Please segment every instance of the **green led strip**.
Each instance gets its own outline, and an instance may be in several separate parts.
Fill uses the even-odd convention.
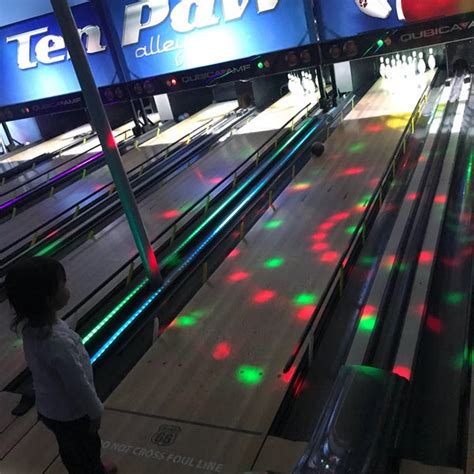
[[[178,253],[210,222],[239,194],[251,183],[252,178],[249,178],[239,189],[233,192],[231,196],[217,209],[196,229],[180,244],[178,248],[174,250],[171,254],[164,258],[162,265],[165,267],[176,258]],[[83,337],[83,343],[86,344],[117,314],[147,283],[146,278],[136,287],[116,306],[89,332]],[[272,161],[308,127],[312,121],[312,119],[306,119],[302,127],[295,133],[274,153],[270,159]]]

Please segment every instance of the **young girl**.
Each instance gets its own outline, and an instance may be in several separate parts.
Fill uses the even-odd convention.
[[[103,406],[96,393],[90,359],[79,336],[67,324],[57,317],[56,312],[66,306],[70,296],[66,283],[66,275],[63,266],[58,262],[48,257],[36,257],[23,260],[8,272],[5,282],[7,296],[16,314],[12,324],[12,329],[17,330],[21,323],[25,357],[32,374],[39,418],[54,434],[58,443],[60,455],[64,465],[70,474],[93,474],[116,473],[117,469],[115,465],[104,466],[101,461],[101,442],[98,432],[103,411]]]

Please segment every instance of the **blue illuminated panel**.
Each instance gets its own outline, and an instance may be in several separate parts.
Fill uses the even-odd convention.
[[[53,15],[49,14],[41,17],[12,25],[0,29],[0,71],[0,106],[26,102],[73,93],[80,90],[71,62],[67,57],[59,27]],[[113,83],[117,78],[107,41],[100,27],[99,19],[91,5],[87,3],[73,8],[78,27],[83,29],[83,41],[89,52],[89,59],[98,87]]]
[[[304,45],[310,43],[310,35],[306,18],[305,0],[207,0],[203,1],[179,0],[156,0],[132,2],[128,0],[102,0],[111,18],[127,68],[126,74],[128,80],[132,80],[187,70],[248,57],[263,53]]]
[[[224,63],[261,54],[309,44],[313,38],[307,20],[310,0],[93,0],[75,6],[73,10],[97,84],[102,87],[125,81],[132,81]],[[78,93],[79,86],[65,48],[57,22],[51,13],[37,18],[0,28],[0,107],[16,104],[25,104],[44,99]],[[117,70],[110,51],[113,46],[116,50]],[[113,99],[121,99],[116,92],[104,91]],[[105,14],[100,17],[96,6],[103,8]],[[100,18],[107,18],[111,25],[104,25]],[[43,11],[48,11],[41,0]],[[106,32],[113,34],[106,39]]]

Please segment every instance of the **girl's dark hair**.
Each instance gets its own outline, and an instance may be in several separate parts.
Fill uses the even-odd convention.
[[[16,314],[11,324],[11,329],[17,331],[19,323],[26,320],[34,324],[40,324],[44,322],[46,316],[50,313],[52,300],[56,295],[62,281],[66,281],[66,274],[63,266],[57,261],[48,257],[34,257],[22,260],[13,266],[7,273],[5,280],[5,287],[7,297]]]

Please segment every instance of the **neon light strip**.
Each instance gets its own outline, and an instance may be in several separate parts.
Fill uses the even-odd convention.
[[[271,159],[272,160],[279,154],[284,147],[285,147],[300,134],[309,123],[309,121],[297,132],[275,153]],[[108,322],[123,306],[122,301],[118,306],[113,309],[105,318]],[[215,212],[197,229],[200,230],[216,216],[216,212]],[[234,194],[228,198],[228,200],[220,206],[219,210],[221,210],[235,197],[236,193],[234,191]],[[182,243],[178,249],[177,248],[173,254],[173,258],[177,254],[190,239],[188,238],[186,242]],[[167,266],[172,258],[169,257],[164,259],[163,266]],[[141,287],[148,281],[146,279],[140,283]],[[88,340],[90,340],[89,333],[84,337]],[[196,233],[195,231],[191,237],[192,239]],[[251,178],[244,184],[247,185]],[[126,298],[128,302],[128,298],[129,294]],[[96,334],[97,330],[93,333]],[[131,291],[135,292],[135,289]]]
[[[117,330],[100,348],[91,358],[91,362],[95,363],[117,339],[155,300],[162,292],[170,286],[176,275],[181,273],[194,259],[200,252],[225,226],[231,219],[247,205],[270,179],[268,175],[247,196],[211,233],[192,253],[188,258],[167,277],[160,288],[151,294],[145,301]],[[293,149],[279,165],[278,169],[282,168],[285,164],[299,149],[321,124],[316,124]],[[270,160],[271,161],[309,125],[311,121],[307,121],[301,129],[274,153]],[[239,192],[236,191],[198,228],[200,229],[215,217],[216,213],[227,205]],[[251,179],[251,177],[242,187],[242,189],[246,187]],[[111,313],[106,317],[107,321],[112,318]],[[103,327],[105,319],[99,324]],[[139,285],[143,288],[144,281]],[[95,335],[97,332],[96,328],[93,329]],[[190,235],[195,235],[198,229]],[[184,242],[179,246],[181,247],[186,244]],[[189,236],[185,242],[193,237]],[[118,312],[114,308],[114,315]],[[132,290],[136,293],[137,289]]]
[[[96,159],[104,155],[100,152],[75,166],[64,171],[55,176],[49,180],[48,180],[46,184],[53,184],[58,180],[64,177],[85,166]],[[34,190],[28,191],[0,205],[0,210],[6,209],[16,203],[34,193]]]

